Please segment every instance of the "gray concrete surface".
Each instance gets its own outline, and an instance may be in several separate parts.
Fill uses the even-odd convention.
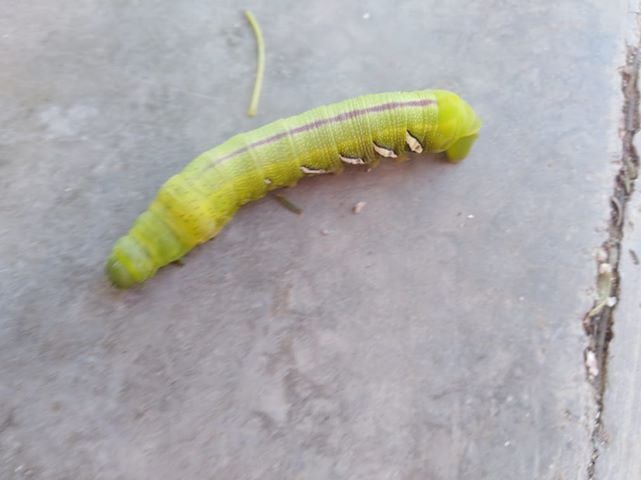
[[[590,433],[595,405],[584,371],[582,317],[592,303],[595,275],[592,249],[603,241],[618,145],[619,79],[627,6],[624,1],[512,1],[278,2],[97,2],[18,2],[0,1],[0,257],[0,478],[5,479],[569,479],[585,478],[591,450]],[[433,158],[305,182],[287,193],[305,212],[296,217],[268,199],[245,208],[218,239],[190,254],[183,268],[169,268],[142,289],[117,293],[106,284],[101,268],[112,243],[147,205],[159,185],[197,154],[236,133],[320,104],[370,92],[443,86],[459,92],[478,110],[486,125],[470,159],[455,167]],[[255,71],[254,41],[239,8],[251,7],[262,24],[267,42],[267,72],[259,116],[249,120],[245,115]],[[368,202],[360,216],[350,212],[357,201]]]

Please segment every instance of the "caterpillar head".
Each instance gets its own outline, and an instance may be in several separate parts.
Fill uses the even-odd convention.
[[[481,125],[480,119],[471,106],[457,95],[448,91],[436,90],[434,94],[438,105],[438,119],[435,137],[441,151],[445,151],[448,160],[455,163],[460,161],[466,157],[478,136]]]

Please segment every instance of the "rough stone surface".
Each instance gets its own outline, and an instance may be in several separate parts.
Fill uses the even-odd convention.
[[[618,141],[616,134],[620,103],[617,67],[622,62],[625,1],[370,1],[248,2],[263,27],[267,45],[267,72],[258,117],[245,116],[254,78],[255,42],[236,1],[140,2],[4,2],[0,15],[0,280],[0,478],[5,479],[405,479],[584,479],[589,457],[593,396],[584,374],[582,317],[592,303],[594,277],[593,249],[603,241]],[[367,92],[445,87],[466,97],[486,122],[471,158],[456,167],[433,157],[304,182],[287,194],[305,213],[294,216],[269,198],[243,209],[220,237],[189,255],[183,268],[168,268],[142,289],[117,293],[105,283],[101,268],[113,242],[146,206],[160,184],[195,155],[238,132],[325,103]],[[358,216],[350,210],[360,200],[368,204]]]

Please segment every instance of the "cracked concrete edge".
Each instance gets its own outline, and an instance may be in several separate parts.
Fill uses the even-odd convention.
[[[608,376],[608,360],[610,356],[610,343],[613,337],[613,328],[618,301],[621,293],[621,260],[624,242],[625,228],[630,203],[633,195],[639,167],[639,157],[635,142],[635,136],[639,129],[639,89],[638,82],[641,59],[641,5],[630,2],[629,15],[627,19],[630,23],[626,45],[625,63],[619,70],[621,82],[622,102],[620,114],[622,119],[619,128],[620,148],[619,168],[615,175],[613,190],[610,200],[610,219],[607,231],[607,238],[597,250],[596,257],[597,266],[596,287],[596,297],[591,309],[584,316],[583,325],[587,338],[587,345],[584,351],[584,359],[587,379],[593,387],[596,409],[592,423],[590,438],[592,449],[587,469],[587,479],[593,480],[597,479],[597,463],[607,436],[604,432],[603,425],[604,401]]]
[[[641,403],[641,330],[639,326],[641,307],[639,296],[641,289],[641,211],[641,191],[637,189],[630,196],[621,246],[621,256],[618,271],[620,282],[615,322],[611,326],[612,338],[609,348],[606,388],[603,393],[598,444],[598,461],[595,466],[593,479],[627,479],[638,478],[641,471],[641,458],[638,454],[638,448],[641,443],[641,411],[638,407]],[[635,141],[639,149],[639,136]]]

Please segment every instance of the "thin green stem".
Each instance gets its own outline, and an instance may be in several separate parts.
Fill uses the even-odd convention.
[[[257,44],[257,64],[256,77],[250,105],[248,112],[248,116],[252,117],[256,115],[261,90],[263,81],[265,64],[265,50],[264,41],[261,29],[256,19],[252,13],[249,10],[245,11],[245,15],[255,35]]]
[[[300,214],[304,211],[288,199],[284,195],[280,194],[272,194],[272,197],[282,205],[283,207],[296,214]]]

